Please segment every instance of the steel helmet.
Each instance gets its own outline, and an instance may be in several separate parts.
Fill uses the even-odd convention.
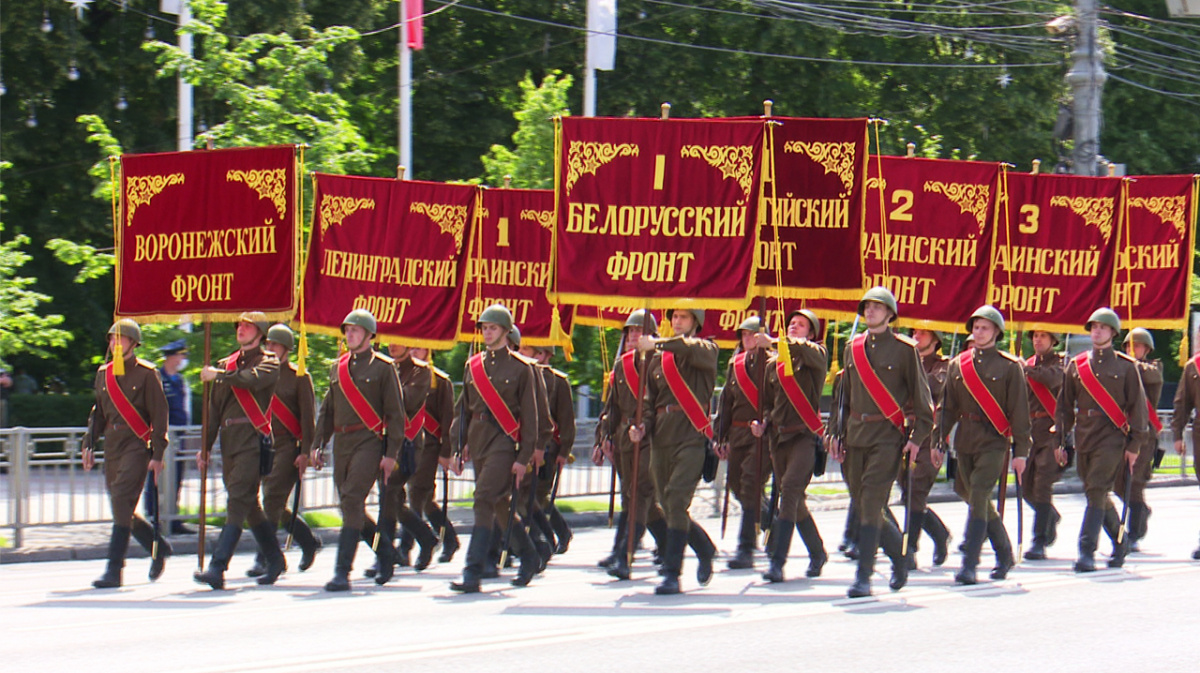
[[[108,335],[117,335],[126,337],[133,341],[135,346],[141,343],[142,337],[140,327],[137,322],[129,318],[122,318],[114,323],[107,332]]]
[[[514,325],[513,317],[509,309],[501,304],[494,304],[482,310],[476,322],[476,327],[479,328],[484,323],[491,323],[499,326],[507,331],[512,329]]]
[[[352,310],[342,321],[341,329],[344,334],[346,325],[354,325],[362,328],[372,335],[377,334],[377,324],[376,319],[371,312],[362,308]]]
[[[1005,328],[1005,322],[1001,313],[994,307],[990,305],[984,305],[977,309],[966,322],[966,331],[971,332],[974,323],[976,319],[981,318],[988,320],[994,324],[998,329],[1002,336]]]
[[[1118,333],[1121,329],[1119,316],[1111,308],[1104,307],[1095,310],[1088,319],[1084,326],[1085,330],[1090,331],[1092,322],[1098,322],[1110,326]]]
[[[809,340],[820,342],[823,338],[821,321],[813,311],[806,309],[797,309],[792,311],[788,314],[785,326],[790,325],[792,318],[798,315],[805,317],[808,321],[810,325],[810,333]]]
[[[268,329],[266,340],[283,346],[288,351],[294,350],[295,340],[294,334],[288,326],[282,323],[279,323],[272,326]]]
[[[888,322],[894,322],[898,317],[898,304],[896,299],[892,292],[885,287],[877,286],[870,289],[864,294],[857,307],[857,312],[860,316],[864,314],[866,302],[872,301],[883,304],[889,308],[893,315]]]
[[[243,312],[238,318],[238,323],[245,322],[250,323],[256,326],[260,333],[265,337],[271,323],[263,312],[255,311],[248,312]]]
[[[1130,330],[1123,343],[1128,346],[1130,343],[1137,344],[1141,344],[1153,350],[1155,347],[1153,338],[1150,332],[1144,328],[1137,327]]]
[[[692,314],[697,324],[697,332],[703,327],[705,316],[705,309],[688,308],[680,309],[681,310],[687,311]],[[674,313],[675,309],[668,309],[665,314],[666,320],[670,321]]]

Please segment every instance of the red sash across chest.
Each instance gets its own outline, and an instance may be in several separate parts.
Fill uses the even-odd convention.
[[[1103,386],[1094,372],[1091,365],[1091,350],[1083,352],[1074,358],[1082,385],[1102,409],[1111,422],[1125,433],[1130,431],[1127,417],[1110,393]]]
[[[958,361],[965,386],[972,397],[980,407],[994,428],[1004,437],[1008,438],[1012,436],[1011,426],[1002,408],[991,392],[984,384],[975,366],[973,355],[975,350],[971,349],[962,352],[958,357]]]
[[[795,378],[782,361],[777,361],[776,365],[778,378],[782,389],[793,407],[811,432],[818,435],[824,432],[822,423],[819,414],[804,394]],[[781,342],[781,347],[786,348],[786,344]]]
[[[1031,390],[1051,418],[1056,418],[1057,404],[1057,400],[1046,385],[1027,377],[1027,382]],[[1026,361],[1026,365],[1030,367],[1034,366],[1036,362],[1036,356],[1032,356]]]
[[[905,418],[899,405],[875,372],[866,354],[866,334],[861,334],[853,339],[851,343],[851,354],[853,362],[859,373],[859,377],[872,400],[884,416],[903,432],[904,428]]]
[[[378,435],[382,435],[384,422],[380,416],[358,388],[351,377],[349,369],[350,353],[344,353],[339,358],[337,365],[339,385],[349,404],[366,427]]]
[[[665,379],[671,391],[694,428],[711,440],[713,436],[713,432],[710,418],[693,392],[684,381],[676,363],[674,353],[665,350],[662,354],[662,366]]]
[[[104,365],[107,391],[120,416],[129,427],[142,441],[149,442],[151,434],[151,429],[129,400],[119,385],[111,363]]]
[[[235,397],[246,416],[260,433],[264,435],[271,435],[271,425],[269,416],[260,407],[249,390],[235,386],[230,386]],[[236,372],[241,351],[236,351],[226,358],[226,373]]]
[[[488,408],[504,432],[515,441],[520,441],[520,424],[509,409],[492,383],[486,372],[483,361],[485,353],[479,353],[472,357],[467,364],[471,375],[473,384]]]
[[[759,401],[759,391],[752,379],[747,367],[747,352],[743,352],[734,356],[733,361],[733,368],[736,380],[744,395],[756,411],[760,410]]]

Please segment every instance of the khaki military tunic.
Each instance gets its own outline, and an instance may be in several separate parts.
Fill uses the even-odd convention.
[[[220,430],[222,466],[222,478],[228,494],[227,525],[240,526],[244,522],[252,527],[267,520],[258,499],[262,476],[260,472],[260,434],[247,416],[233,392],[234,387],[249,390],[260,410],[267,411],[279,377],[280,363],[276,355],[260,345],[246,350],[241,350],[220,361],[217,367],[220,371],[212,383],[209,418]],[[236,358],[236,369],[231,372],[224,371],[228,358]],[[216,433],[209,433],[207,450],[211,450]]]
[[[475,475],[474,521],[476,526],[488,526],[498,523],[503,527],[507,524],[512,478],[511,468],[515,460],[528,465],[540,438],[539,428],[537,387],[534,369],[523,359],[506,348],[483,352],[483,369],[505,405],[520,424],[519,442],[508,436],[501,428],[476,387],[469,366],[465,368],[463,390],[457,401],[451,434],[458,438],[461,424],[466,423],[465,436]]]
[[[817,438],[804,422],[781,386],[776,365],[777,357],[767,362],[766,383],[763,399],[770,441],[771,460],[779,492],[778,515],[780,519],[795,522],[803,521],[811,516],[806,505],[806,489],[812,477],[817,451]],[[788,348],[796,381],[801,391],[814,409],[819,411],[819,402],[827,371],[827,350],[823,344],[805,339],[786,337],[779,342],[779,348]]]
[[[546,365],[539,365],[538,369],[545,383],[549,408],[549,416],[552,421],[553,434],[546,457],[547,467],[539,478],[537,499],[543,509],[548,506],[557,466],[556,461],[559,456],[566,458],[570,455],[576,437],[576,422],[572,390],[567,374]]]
[[[404,448],[408,442],[407,424],[411,424],[425,402],[431,387],[433,374],[428,364],[407,356],[393,362],[401,388],[406,420],[406,431],[401,442],[401,452],[397,454],[398,462],[397,469],[389,479],[385,490],[382,517],[394,520],[399,519],[402,511],[406,510],[408,497],[406,489],[420,470],[422,457],[424,453],[424,432],[418,432],[412,441],[412,472],[407,474],[404,471]],[[433,456],[434,469],[436,467],[436,452]],[[426,477],[432,479],[432,471]]]
[[[367,428],[346,397],[335,361],[330,373],[330,385],[319,410],[313,451],[319,450],[332,438],[334,480],[339,496],[339,506],[345,527],[361,530],[367,522],[365,506],[366,498],[380,473],[379,466],[384,454],[384,438]],[[363,352],[350,354],[348,369],[354,385],[383,421],[386,440],[386,456],[397,460],[403,439],[406,418],[400,385],[390,357],[369,348]]]
[[[274,455],[271,473],[263,479],[263,509],[268,520],[278,526],[287,508],[287,499],[298,479],[298,471],[294,463],[302,447],[311,446],[315,429],[316,401],[311,375],[298,376],[296,364],[288,362],[281,367],[274,394],[299,422],[301,437],[294,437],[278,417],[272,416],[272,426]]]
[[[1193,411],[1200,407],[1200,371],[1197,366],[1197,358],[1192,358],[1186,365],[1178,385],[1173,402],[1174,411],[1171,426],[1174,441],[1179,442],[1184,441],[1184,432],[1188,423],[1192,421]],[[1200,479],[1200,460],[1196,460],[1195,441],[1193,437],[1193,466],[1195,475]]]
[[[448,375],[431,364],[414,359],[414,370],[427,377],[424,404],[426,412],[436,421],[438,430],[437,436],[428,430],[421,430],[418,445],[417,471],[408,481],[409,506],[415,511],[425,514],[435,502],[436,483],[438,458],[451,458],[452,444],[450,430],[453,419],[454,394],[453,385]],[[407,403],[408,393],[406,388],[405,397]]]
[[[1144,392],[1135,359],[1110,347],[1090,350],[1093,372],[1128,418],[1128,431],[1115,426],[1098,404],[1084,388],[1074,361],[1068,363],[1058,402],[1058,427],[1060,432],[1069,432],[1074,428],[1078,471],[1083,481],[1089,507],[1112,507],[1108,495],[1115,483],[1118,471],[1125,469],[1124,452],[1137,452],[1147,434],[1147,415]]]
[[[651,468],[659,501],[663,509],[669,528],[685,532],[690,526],[688,511],[702,471],[707,437],[696,429],[683,411],[665,379],[662,362],[662,353],[673,353],[682,379],[698,400],[707,421],[716,379],[719,348],[711,341],[695,337],[678,336],[658,341],[658,351],[650,362],[647,373],[646,396],[643,401],[643,419],[647,436],[652,438]]]
[[[928,439],[933,425],[933,413],[929,386],[913,339],[893,333],[890,328],[878,334],[866,333],[866,355],[879,379],[902,409],[911,407],[914,421],[907,434],[884,416],[869,394],[853,361],[852,344],[848,341],[843,356],[844,368],[842,385],[846,387],[838,414],[846,418],[845,456],[846,472],[852,500],[858,503],[860,520],[863,525],[877,527],[882,524],[883,512],[900,465],[901,452],[907,441],[920,445]]]
[[[629,427],[634,423],[638,402],[637,394],[631,388],[622,362],[619,358],[613,373],[613,382],[610,386],[607,409],[597,428],[597,444],[607,438],[613,445],[621,492],[621,510],[628,513],[632,505],[634,453],[633,444],[628,435]],[[657,501],[651,469],[652,438],[648,434],[640,443],[638,458],[636,523],[643,525],[663,518],[663,512]],[[645,355],[635,351],[634,361],[640,372]]]
[[[930,437],[920,444],[916,465],[912,469],[913,492],[911,498],[913,511],[920,512],[926,509],[929,495],[941,467],[935,466],[932,459],[932,450],[936,441],[934,435],[939,433],[931,433]],[[921,362],[931,394],[931,400],[936,410],[941,405],[950,359],[936,350],[927,355],[921,356]],[[898,479],[902,492],[907,500],[908,479],[902,460],[902,465]],[[915,419],[910,409],[905,409],[907,422],[911,425]]]
[[[943,403],[944,423],[948,426],[958,425],[955,436],[955,446],[959,461],[955,487],[970,507],[969,517],[985,520],[1000,518],[991,501],[991,494],[1007,467],[1010,449],[1014,457],[1025,458],[1029,453],[1031,444],[1028,389],[1021,361],[1014,356],[993,346],[985,349],[974,348],[970,351],[975,368],[984,386],[999,406],[1011,429],[1011,439],[1000,434],[968,388],[958,359],[951,360]]]
[[[1032,447],[1022,478],[1024,498],[1031,504],[1052,504],[1053,486],[1059,479],[1064,468],[1058,464],[1055,453],[1060,444],[1060,433],[1051,431],[1056,421],[1030,389],[1029,397]],[[1024,365],[1027,381],[1043,384],[1056,399],[1060,394],[1064,377],[1064,361],[1059,353],[1051,352],[1044,356],[1035,356],[1033,365]]]
[[[729,446],[728,467],[728,481],[736,498],[745,510],[753,511],[761,505],[762,491],[769,477],[771,467],[765,454],[767,447],[763,446],[763,452],[756,451],[760,445],[750,430],[751,422],[759,420],[760,412],[750,401],[748,394],[735,374],[735,366],[731,357],[727,370],[725,386],[721,396],[715,428],[719,428]],[[767,356],[762,350],[757,348],[747,352],[745,369],[752,385],[757,388],[763,386],[764,366]],[[760,400],[765,397],[760,390]]]
[[[168,407],[161,381],[152,362],[135,358],[131,353],[125,359],[125,375],[116,377],[117,382],[125,396],[151,430],[149,444],[138,437],[120,415],[108,392],[106,366],[99,369],[94,382],[95,404],[90,415],[88,428],[83,437],[83,446],[95,449],[97,438],[92,435],[93,431],[104,436],[103,466],[115,526],[131,527],[151,459],[162,461],[168,442]]]
[[[1134,466],[1130,491],[1130,503],[1145,503],[1145,487],[1152,476],[1154,454],[1158,447],[1158,438],[1156,430],[1150,425],[1144,438],[1139,444],[1137,461]],[[1137,362],[1146,398],[1156,410],[1162,391],[1164,381],[1163,374],[1163,366],[1161,360],[1138,360]],[[1124,499],[1127,476],[1125,470],[1120,470],[1113,490]],[[1147,419],[1149,423],[1149,409],[1147,409]]]

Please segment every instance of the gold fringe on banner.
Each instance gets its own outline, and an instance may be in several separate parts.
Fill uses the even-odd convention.
[[[571,336],[564,331],[561,325],[561,319],[558,305],[555,305],[552,309],[550,332],[550,340],[552,344],[557,344],[562,346],[566,360],[569,362],[573,361],[573,354],[574,348]]]

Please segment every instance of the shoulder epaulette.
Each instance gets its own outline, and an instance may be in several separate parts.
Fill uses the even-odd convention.
[[[1019,364],[1023,365],[1023,361],[1015,355],[1005,350],[1001,350],[997,349],[1000,354],[1006,359]]]
[[[899,341],[907,345],[909,345],[915,348],[917,344],[915,340],[910,337],[906,335],[893,332],[894,337]]]
[[[537,366],[539,363],[535,360],[531,358],[525,356],[515,351],[511,351],[512,356],[519,361],[531,366]]]
[[[394,359],[388,355],[382,352],[376,351],[375,356],[383,362],[389,365],[394,364]]]
[[[1114,351],[1118,357],[1123,359],[1136,365],[1138,361],[1133,357],[1119,350],[1114,349]]]
[[[451,380],[448,373],[435,366],[429,365],[437,377],[441,378],[447,381]]]
[[[156,365],[151,361],[140,358],[136,358],[137,364],[152,371],[157,369]]]
[[[560,378],[564,380],[569,380],[568,374],[552,367],[550,367],[550,371],[555,375]]]
[[[426,361],[415,357],[410,356],[410,359],[415,366],[421,368],[429,368],[430,364]]]
[[[298,367],[293,361],[292,363],[290,360],[285,362],[286,367],[292,371],[298,373]]]

